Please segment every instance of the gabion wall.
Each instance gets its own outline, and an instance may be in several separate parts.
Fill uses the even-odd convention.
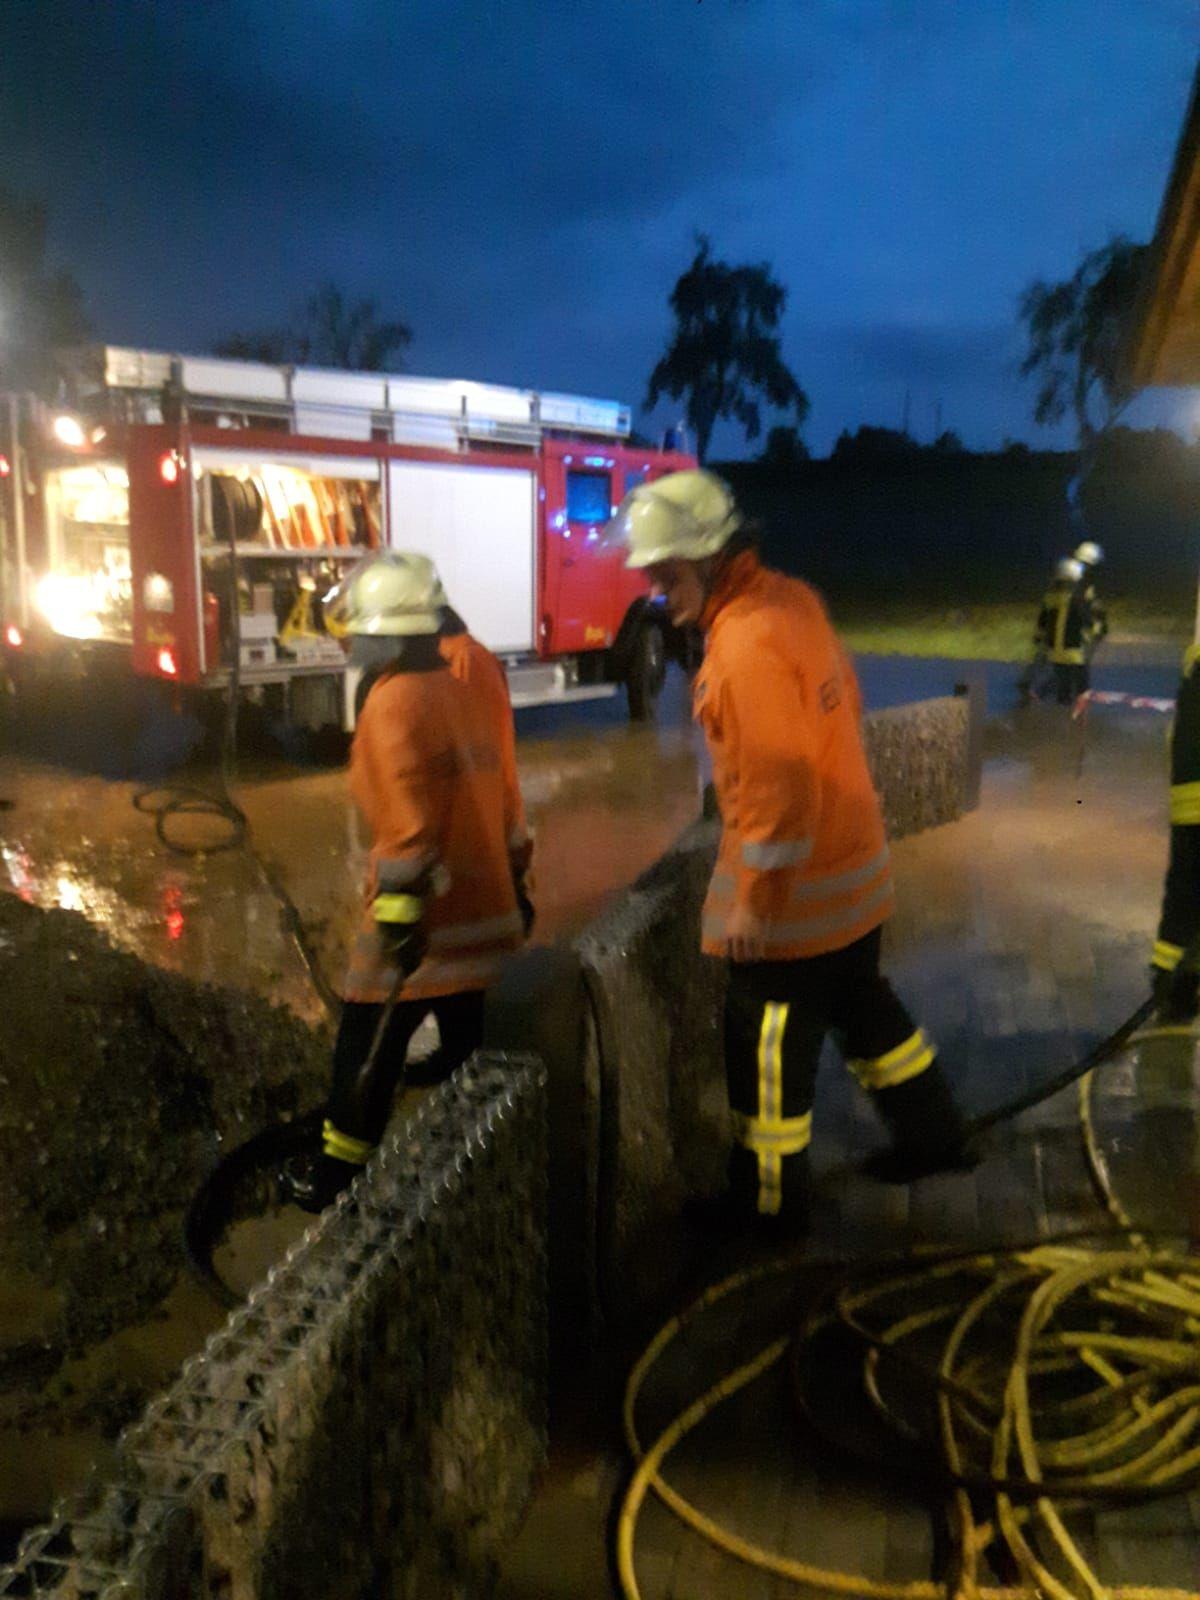
[[[648,1319],[680,1293],[690,1262],[671,1231],[686,1195],[719,1186],[730,1134],[719,1028],[726,966],[700,954],[700,915],[719,839],[719,823],[699,822],[575,942],[590,1003],[584,1081],[598,1098],[594,1191],[597,1277],[593,1317],[606,1320],[610,1339]],[[933,699],[871,714],[863,720],[867,753],[892,840],[960,817],[971,803],[971,712],[966,695]]]
[[[545,1073],[534,1057],[481,1053],[424,1103],[337,1204],[329,1209],[118,1444],[115,1464],[24,1539],[15,1565],[0,1571],[0,1595],[102,1600],[252,1600],[351,1600],[481,1595],[494,1583],[497,1552],[519,1522],[545,1451],[546,1383],[545,1226]]]

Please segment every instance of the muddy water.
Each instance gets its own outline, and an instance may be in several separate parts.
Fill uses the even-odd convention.
[[[10,751],[0,755],[0,796],[13,803],[0,813],[0,889],[39,906],[76,910],[144,961],[202,981],[254,990],[316,1024],[324,1009],[260,867],[248,851],[216,849],[229,830],[219,817],[186,815],[171,820],[170,835],[201,852],[176,855],[162,846],[151,817],[134,810],[137,772],[121,773],[65,740],[62,748],[39,747],[38,759]],[[656,726],[630,728],[622,700],[518,713],[518,772],[536,842],[536,942],[551,942],[581,929],[676,837],[699,811],[703,769],[700,741],[689,720],[684,680],[673,672]],[[343,766],[296,761],[260,741],[240,756],[235,793],[249,820],[254,847],[296,903],[317,960],[336,988],[358,910],[366,842],[347,794]],[[120,1395],[159,1387],[222,1319],[209,1297],[185,1275],[146,1321],[121,1330],[60,1369],[41,1398],[99,1392]],[[38,1518],[57,1494],[71,1489],[106,1448],[101,1430],[64,1427],[19,1434],[0,1423],[0,1526]],[[239,1285],[252,1283],[311,1220],[292,1210],[239,1228],[218,1259],[221,1269]],[[14,1282],[0,1298],[0,1346],[19,1341],[34,1301]],[[212,771],[196,770],[194,781],[212,786]]]
[[[140,784],[73,770],[67,748],[56,763],[0,755],[0,794],[14,803],[0,815],[0,887],[38,905],[76,909],[141,958],[201,980],[250,988],[315,1020],[322,1009],[262,872],[247,851],[210,849],[229,835],[220,818],[183,815],[170,820],[170,836],[204,853],[173,855],[157,839],[152,818],[132,808]],[[517,713],[519,778],[536,841],[537,943],[574,933],[655,858],[699,812],[703,743],[689,721],[685,680],[672,671],[657,725],[633,728],[626,722],[623,699]],[[292,896],[325,971],[336,987],[359,909],[366,840],[348,795],[343,767],[292,762],[261,744],[240,759],[234,793],[250,821],[253,845]],[[199,770],[194,781],[213,787],[213,773]]]

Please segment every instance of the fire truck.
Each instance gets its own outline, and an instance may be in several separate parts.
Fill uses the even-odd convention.
[[[375,548],[417,549],[435,560],[454,607],[506,666],[515,707],[614,695],[623,684],[634,719],[651,716],[670,657],[687,648],[601,530],[632,485],[696,463],[685,450],[647,448],[630,439],[630,411],[620,403],[471,382],[262,364],[107,347],[80,352],[65,370],[68,403],[50,407],[29,397],[7,397],[7,436],[0,431],[0,502],[4,509],[0,599],[6,669],[17,688],[52,670],[111,683],[113,663],[172,688],[176,697],[234,693],[267,701],[289,720],[310,727],[353,726],[353,687],[341,648],[322,626],[321,597],[356,562]]]

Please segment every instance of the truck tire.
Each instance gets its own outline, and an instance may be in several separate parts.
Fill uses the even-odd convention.
[[[646,621],[640,626],[631,646],[626,673],[626,684],[630,718],[634,721],[645,721],[653,719],[666,672],[666,653],[662,630],[654,622]]]

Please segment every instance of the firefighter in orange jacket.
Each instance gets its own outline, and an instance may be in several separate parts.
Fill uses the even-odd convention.
[[[707,1212],[708,1221],[761,1222],[768,1233],[800,1230],[806,1223],[814,1086],[823,1037],[835,1029],[857,1080],[871,1093],[894,1143],[873,1165],[877,1176],[899,1181],[964,1162],[963,1124],[936,1060],[936,1051],[879,971],[881,925],[894,906],[887,838],[860,735],[860,699],[853,670],[813,589],[762,565],[727,486],[707,472],[690,469],[640,486],[627,497],[617,518],[617,533],[628,545],[628,565],[645,569],[677,626],[699,624],[706,637],[705,659],[695,686],[695,713],[708,743],[722,822],[721,846],[703,910],[702,949],[730,962],[724,1026],[726,1073],[734,1130],[728,1189]]]
[[[363,561],[324,602],[325,625],[350,636],[349,661],[362,670],[357,725],[350,757],[350,787],[372,836],[366,908],[347,972],[321,1155],[294,1162],[285,1173],[285,1188],[296,1203],[317,1211],[356,1175],[381,1138],[412,1034],[431,1010],[438,1021],[441,1076],[449,1075],[482,1041],[484,992],[524,936],[521,904],[530,851],[511,750],[512,718],[506,687],[491,674],[453,670],[440,637],[445,597],[432,564],[422,556],[391,552]],[[373,1071],[363,1073],[384,1005],[402,983]]]

